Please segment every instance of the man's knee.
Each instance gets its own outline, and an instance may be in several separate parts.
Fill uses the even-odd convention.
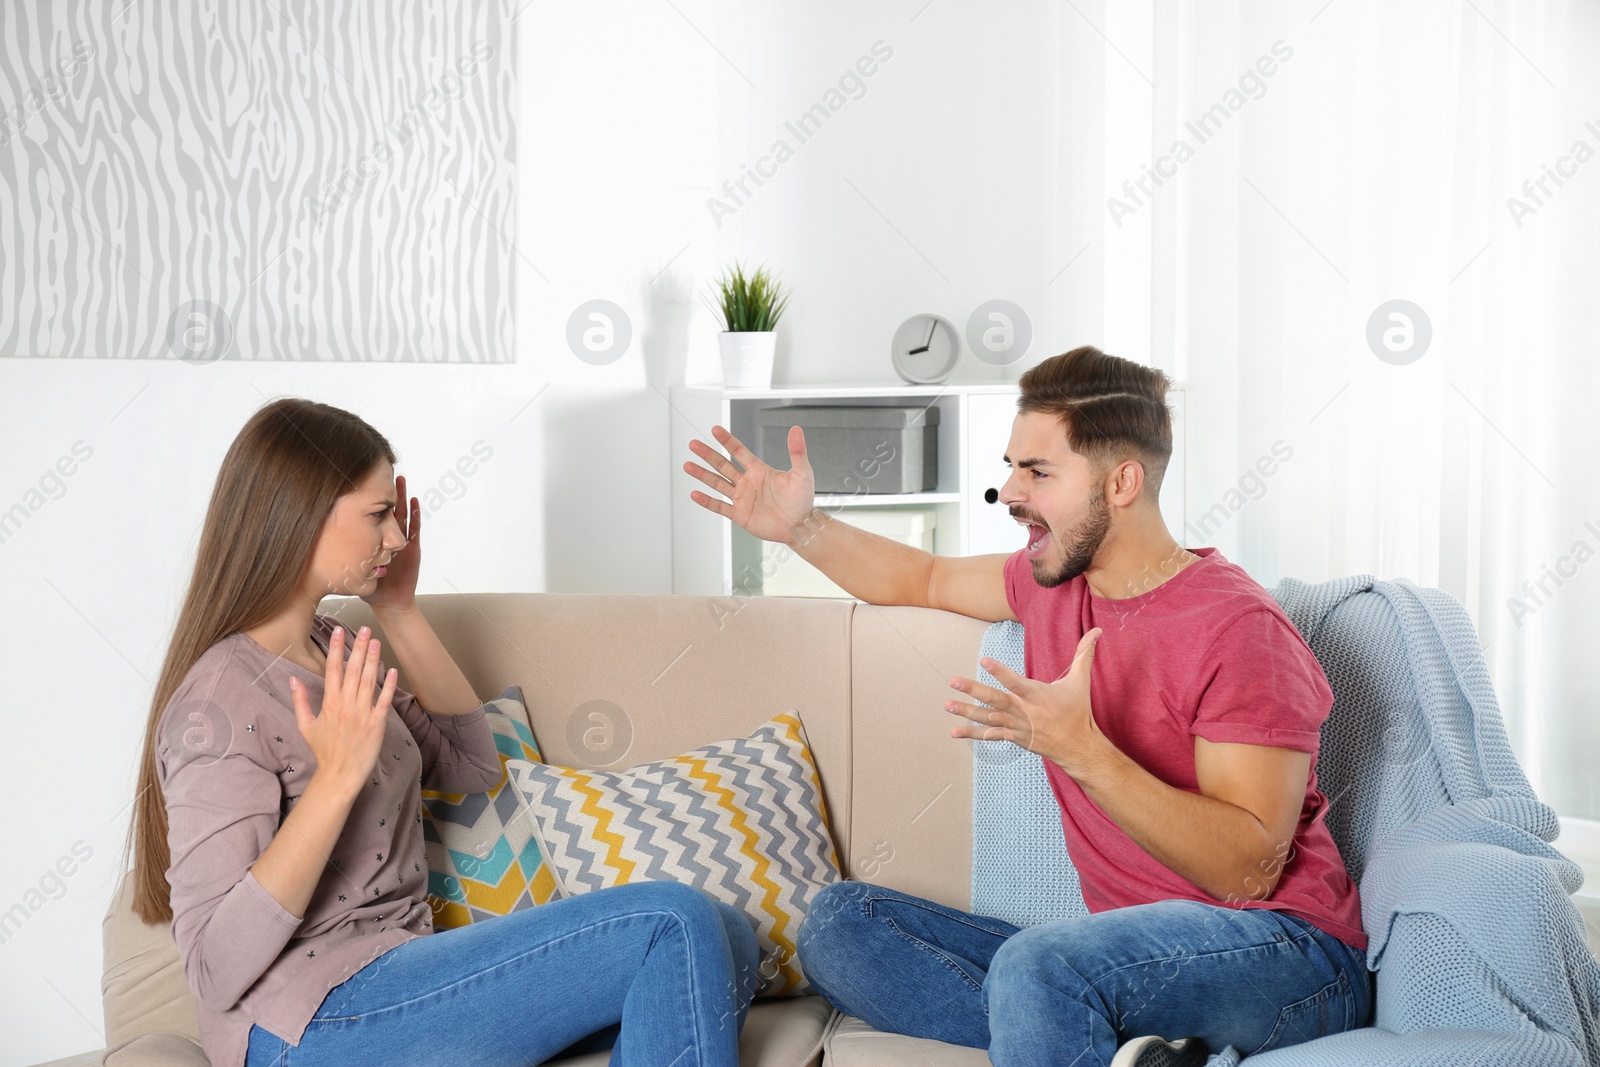
[[[864,883],[845,880],[825,886],[814,895],[796,935],[796,952],[808,977],[821,976],[827,973],[830,964],[852,946],[860,943],[863,922],[868,919],[865,902],[871,887]]]
[[[872,887],[864,883],[845,880],[824,886],[812,898],[798,932],[798,938],[813,941],[848,934],[851,928],[867,918],[866,903]]]
[[[1045,986],[1074,993],[1088,989],[1088,984],[1079,971],[1060,933],[1044,927],[1032,927],[1018,932],[1007,939],[995,953],[984,982],[986,999],[998,997],[1003,1000],[1005,992],[1018,992]]]

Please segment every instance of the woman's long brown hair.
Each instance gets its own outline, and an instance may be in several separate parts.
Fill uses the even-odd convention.
[[[166,804],[157,776],[156,729],[164,709],[194,664],[216,641],[271,619],[289,604],[308,571],[317,539],[338,498],[356,488],[383,459],[393,464],[397,458],[387,440],[360,417],[338,408],[296,397],[272,400],[255,412],[236,437],[221,463],[204,521],[192,576],[149,707],[132,817],[123,855],[124,871],[132,852],[133,910],[147,924],[172,920],[168,871],[170,863]]]

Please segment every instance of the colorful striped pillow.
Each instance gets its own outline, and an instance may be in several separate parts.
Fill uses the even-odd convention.
[[[555,881],[534,834],[531,820],[504,772],[499,782],[485,793],[452,794],[421,789],[425,854],[429,869],[428,899],[434,913],[434,930],[454,928],[548,902],[556,893]],[[512,684],[497,699],[485,704],[486,714],[504,768],[509,760],[537,761],[541,758],[533,737],[521,687]]]
[[[795,936],[815,893],[841,878],[817,772],[797,713],[784,713],[742,738],[715,742],[682,755],[615,772],[569,768],[512,758],[507,764],[508,775],[531,809],[545,856],[564,896],[636,881],[675,881],[691,884],[742,910],[754,923],[764,951],[756,995],[783,996],[810,992],[795,954]]]

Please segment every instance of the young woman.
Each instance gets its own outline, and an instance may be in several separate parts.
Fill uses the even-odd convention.
[[[473,1063],[474,1067],[529,1067],[565,1053],[614,1046],[612,1065],[733,1067],[760,960],[753,925],[740,912],[687,885],[657,882],[620,885],[435,934],[427,900],[420,788],[475,792],[492,787],[503,773],[482,704],[413,602],[420,559],[420,506],[406,496],[390,444],[363,419],[324,404],[288,398],[268,403],[249,420],[224,457],[204,522],[196,565],[150,709],[133,828],[135,910],[147,923],[171,920],[187,983],[196,997],[203,1047],[213,1066]],[[362,597],[384,631],[415,690],[399,689],[366,628],[352,635],[316,608],[329,595]]]

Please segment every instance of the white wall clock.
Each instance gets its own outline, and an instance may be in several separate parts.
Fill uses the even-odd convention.
[[[894,367],[901,378],[910,384],[939,384],[948,380],[960,357],[960,336],[956,329],[947,319],[932,313],[922,313],[907,319],[896,331],[892,341],[891,354]]]

